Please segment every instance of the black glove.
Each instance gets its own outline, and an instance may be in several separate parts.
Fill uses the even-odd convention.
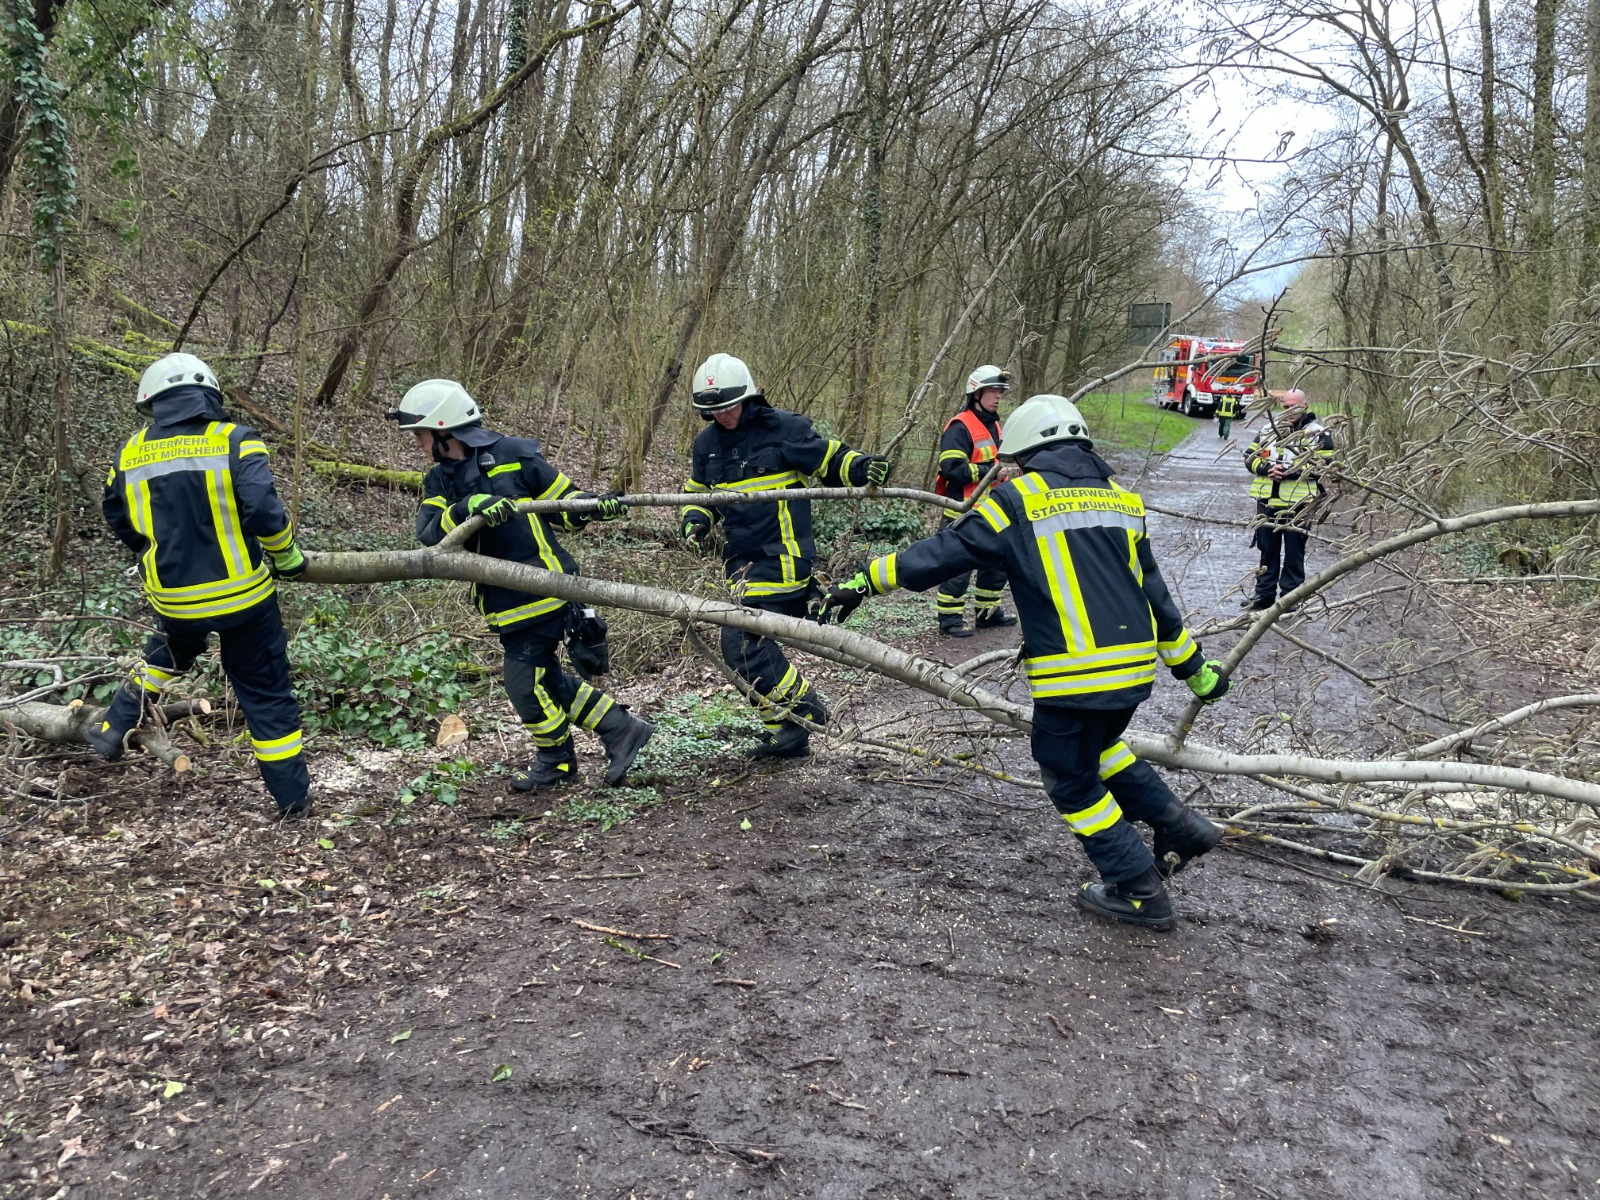
[[[867,460],[866,477],[868,486],[881,487],[886,486],[892,471],[892,465],[886,458],[875,456],[869,456]]]
[[[516,501],[508,498],[479,493],[469,496],[465,502],[468,516],[482,516],[487,526],[494,527],[504,524],[517,515]]]
[[[810,617],[820,625],[843,624],[872,593],[864,571],[858,571],[852,578],[830,589],[808,606]]]
[[[628,516],[630,508],[623,498],[621,492],[608,492],[598,497],[597,517],[602,521],[610,521],[620,519]]]
[[[694,513],[685,517],[681,529],[682,537],[689,548],[700,554],[706,554],[711,548],[712,523],[704,514]]]

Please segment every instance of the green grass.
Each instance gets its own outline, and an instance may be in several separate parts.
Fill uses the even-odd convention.
[[[1130,383],[1125,405],[1121,391],[1094,393],[1078,401],[1078,406],[1088,424],[1091,436],[1096,445],[1110,448],[1167,452],[1205,423],[1159,407],[1150,402],[1148,385],[1137,389]]]

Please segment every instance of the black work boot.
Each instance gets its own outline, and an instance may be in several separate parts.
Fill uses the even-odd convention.
[[[297,800],[287,803],[279,802],[278,807],[278,818],[283,821],[292,821],[306,819],[312,815],[313,809],[313,799],[309,793]]]
[[[785,721],[775,735],[765,735],[760,743],[749,752],[750,757],[758,760],[803,758],[809,755],[809,731],[796,723]]]
[[[1273,598],[1263,598],[1259,596],[1252,596],[1241,603],[1240,608],[1249,611],[1262,611],[1271,607],[1275,601]]]
[[[529,768],[513,773],[510,785],[513,790],[521,792],[538,792],[563,785],[577,778],[577,763],[572,743],[570,739],[560,747],[539,749],[534,762]]]
[[[1153,867],[1133,879],[1114,883],[1106,882],[1083,885],[1078,896],[1078,905],[1090,913],[1126,923],[1168,932],[1176,926],[1176,916],[1159,874]]]
[[[943,636],[955,638],[965,638],[973,636],[973,630],[965,625],[963,616],[950,616],[948,617],[940,617],[938,623],[938,631]]]
[[[1154,830],[1154,851],[1156,869],[1162,878],[1169,878],[1183,869],[1188,862],[1209,852],[1220,842],[1223,832],[1221,828],[1198,812],[1184,804],[1178,803],[1150,822]]]
[[[93,722],[86,727],[83,733],[83,739],[99,757],[108,762],[118,761],[124,754],[124,741],[128,731],[116,729],[103,720]]]
[[[1018,619],[997,605],[993,608],[988,610],[980,610],[976,618],[976,626],[980,629],[1000,628],[1014,626],[1018,623]]]
[[[654,725],[631,715],[620,705],[614,705],[594,728],[601,740],[610,762],[603,781],[608,787],[621,785],[639,752],[653,735]]]

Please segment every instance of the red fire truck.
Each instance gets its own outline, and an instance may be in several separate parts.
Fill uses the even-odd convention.
[[[1257,389],[1260,378],[1255,354],[1245,352],[1245,342],[1229,339],[1176,335],[1161,355],[1162,365],[1155,369],[1154,391],[1160,406],[1194,416],[1213,417],[1221,395],[1239,396],[1241,412]]]

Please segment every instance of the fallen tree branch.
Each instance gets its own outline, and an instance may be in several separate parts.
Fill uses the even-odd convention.
[[[1451,752],[1475,738],[1485,734],[1508,728],[1543,712],[1567,708],[1600,706],[1600,693],[1585,693],[1544,699],[1527,705],[1469,728],[1395,755],[1396,760],[1413,760]]]
[[[1404,531],[1347,556],[1323,570],[1264,609],[1222,660],[1223,674],[1229,675],[1283,614],[1346,575],[1385,556],[1438,537],[1495,524],[1519,520],[1543,520],[1600,515],[1600,499],[1541,502],[1497,507],[1450,518],[1442,518]],[[1172,737],[1174,746],[1181,747],[1203,705],[1197,698],[1188,704],[1175,725]]]
[[[695,621],[744,629],[809,651],[840,657],[1018,730],[1031,731],[1031,711],[965,679],[950,667],[929,661],[838,626],[820,626],[804,620],[721,601],[638,585],[565,574],[462,552],[441,552],[438,547],[426,550],[308,554],[307,583],[363,583],[419,578],[474,581],[568,601],[644,612],[682,624]],[[1124,738],[1134,753],[1160,765],[1218,775],[1289,775],[1332,782],[1450,782],[1523,791],[1577,802],[1600,810],[1600,785],[1515,767],[1447,762],[1329,760],[1290,755],[1249,755],[1181,744],[1174,738],[1131,732]]]
[[[102,719],[106,709],[85,705],[61,706],[29,701],[0,712],[0,723],[24,735],[45,741],[82,745],[84,731],[91,723]],[[129,734],[128,744],[145,750],[161,760],[176,773],[186,772],[191,764],[189,756],[173,746],[159,725],[150,725]],[[163,706],[159,711],[163,720],[173,720],[209,712],[211,707],[207,701],[189,701]]]

